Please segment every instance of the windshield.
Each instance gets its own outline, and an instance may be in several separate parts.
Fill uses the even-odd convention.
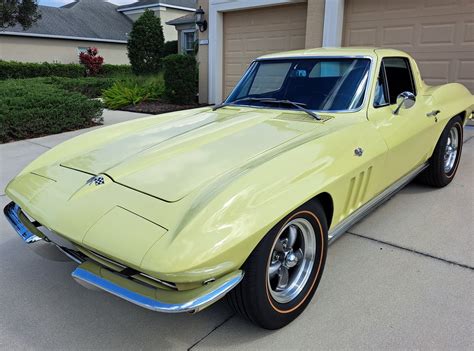
[[[369,74],[370,60],[365,58],[313,58],[309,59],[288,59],[255,61],[234,90],[224,103],[228,104],[262,106],[267,106],[269,99],[294,102],[310,110],[323,111],[338,111],[353,110],[359,108],[363,104]],[[295,105],[285,104],[284,108],[295,108]]]

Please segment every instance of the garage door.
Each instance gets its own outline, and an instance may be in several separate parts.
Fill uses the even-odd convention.
[[[423,79],[429,84],[442,84],[448,82],[458,82],[463,84],[474,93],[474,0],[346,0],[343,45],[348,46],[359,46],[364,45],[389,47],[403,50],[412,54],[419,64]]]
[[[299,49],[303,49],[305,45],[306,21],[307,4],[303,3],[294,5],[278,6],[224,13],[224,84],[223,88],[224,96],[228,95],[252,60],[259,56],[269,53]]]

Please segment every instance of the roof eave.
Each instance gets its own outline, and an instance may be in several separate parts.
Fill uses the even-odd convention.
[[[174,23],[173,24],[174,20],[170,20],[172,21],[164,22],[168,25],[176,26],[183,25],[192,24],[196,24],[196,22],[197,21],[193,20],[182,22]]]
[[[118,8],[117,11],[120,12],[124,12],[142,9],[145,9],[155,7],[165,7],[187,11],[194,12],[196,11],[196,9],[187,7],[173,5],[157,2],[157,3],[146,5],[137,6],[122,8]]]
[[[126,40],[109,39],[97,38],[79,37],[69,36],[55,35],[35,33],[14,32],[4,31],[0,31],[0,35],[12,36],[31,37],[50,39],[72,40],[79,41],[84,41],[101,42],[108,43],[127,44]]]

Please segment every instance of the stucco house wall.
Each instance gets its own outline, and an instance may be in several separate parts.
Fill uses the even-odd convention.
[[[198,53],[197,58],[199,66],[199,103],[209,103],[209,46],[207,42],[209,39],[209,30],[202,32],[198,31],[198,38],[199,42]],[[198,6],[201,6],[205,13],[207,18],[209,11],[209,0],[198,0]]]
[[[190,11],[181,10],[172,8],[164,7],[160,7],[155,8],[151,8],[157,17],[161,18],[161,23],[163,27],[163,32],[165,41],[169,41],[178,40],[178,34],[174,26],[168,25],[165,23],[177,18],[181,17],[190,13]],[[133,21],[135,21],[142,15],[145,10],[141,10],[125,11],[123,13]]]
[[[100,55],[104,57],[105,63],[110,64],[129,64],[127,53],[126,44],[97,42],[76,40],[67,40],[40,38],[13,36],[8,36],[2,35],[0,38],[0,59],[7,61],[32,62],[39,62],[78,63],[79,48],[86,48],[91,46],[98,47]]]
[[[55,7],[40,5],[39,10],[41,18],[30,27],[25,29],[18,24],[12,27],[5,28],[0,31],[0,60],[12,60],[22,62],[43,62],[78,63],[78,56],[81,51],[85,51],[88,47],[93,46],[99,48],[99,54],[104,57],[106,63],[115,64],[124,64],[128,63],[126,44],[128,39],[128,34],[132,29],[132,21],[118,11],[118,6],[104,0],[77,0],[61,7]]]

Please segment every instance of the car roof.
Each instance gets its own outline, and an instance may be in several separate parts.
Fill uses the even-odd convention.
[[[406,56],[405,52],[398,50],[381,48],[371,47],[333,47],[326,47],[324,48],[320,48],[297,50],[270,54],[259,57],[258,59],[270,59],[302,57],[323,56],[366,56],[374,58],[377,56],[376,51],[381,53],[381,56]]]

